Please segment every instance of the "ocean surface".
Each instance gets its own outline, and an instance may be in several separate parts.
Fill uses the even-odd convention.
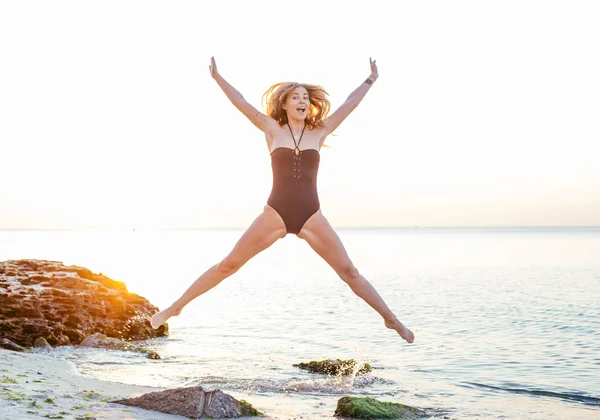
[[[220,388],[238,398],[246,399],[271,417],[283,419],[323,419],[332,417],[338,399],[345,395],[366,396],[422,407],[434,417],[456,419],[600,419],[600,228],[576,228],[428,228],[338,229],[339,235],[356,267],[376,288],[401,321],[416,333],[415,344],[408,345],[394,332],[385,328],[379,315],[358,298],[303,241],[290,234],[253,259],[236,274],[190,304],[179,317],[170,320],[171,336],[146,342],[164,358],[157,361],[136,354],[64,347],[54,353],[73,362],[77,373],[106,380],[161,387],[201,385],[210,389]],[[243,230],[149,230],[13,231],[0,231],[0,260],[27,258],[46,259],[84,266],[127,284],[129,290],[144,296],[162,309],[179,296],[201,273],[227,255]],[[291,366],[296,363],[327,358],[353,358],[372,364],[372,374],[342,378],[310,374]]]

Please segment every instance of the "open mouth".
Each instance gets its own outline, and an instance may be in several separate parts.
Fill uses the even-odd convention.
[[[297,108],[297,112],[298,111],[302,113],[306,112],[306,109],[304,108]]]

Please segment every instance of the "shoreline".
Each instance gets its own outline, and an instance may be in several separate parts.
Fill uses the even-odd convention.
[[[153,420],[183,420],[187,417],[146,410],[107,402],[115,399],[136,397],[149,392],[161,391],[167,389],[110,382],[80,375],[72,372],[74,367],[71,362],[51,354],[52,351],[18,352],[0,349],[0,410],[4,418],[12,420],[48,418],[80,419]],[[242,417],[241,419],[250,420],[254,417]]]

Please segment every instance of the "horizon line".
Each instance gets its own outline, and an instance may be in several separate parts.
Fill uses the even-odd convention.
[[[504,229],[515,228],[600,228],[600,225],[473,225],[469,226],[461,225],[441,225],[437,226],[425,225],[398,225],[394,226],[334,226],[334,229],[436,229],[479,229],[502,228]],[[59,227],[43,227],[37,228],[33,227],[27,228],[23,227],[9,228],[4,228],[0,227],[0,231],[96,231],[105,230],[109,231],[120,230],[130,231],[141,230],[147,231],[152,230],[246,230],[248,227],[172,227],[147,227],[143,226],[139,227],[134,226],[128,227],[121,227],[90,226],[86,227],[67,227],[63,228]]]

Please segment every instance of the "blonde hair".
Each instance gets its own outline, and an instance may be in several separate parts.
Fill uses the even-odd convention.
[[[330,103],[327,97],[329,95],[322,86],[316,85],[292,82],[282,82],[272,85],[263,95],[263,106],[265,106],[266,112],[269,116],[276,120],[282,126],[288,122],[287,115],[282,105],[290,94],[298,87],[304,87],[308,92],[310,104],[305,121],[306,126],[310,129],[322,127],[322,122],[328,115],[330,108]]]

